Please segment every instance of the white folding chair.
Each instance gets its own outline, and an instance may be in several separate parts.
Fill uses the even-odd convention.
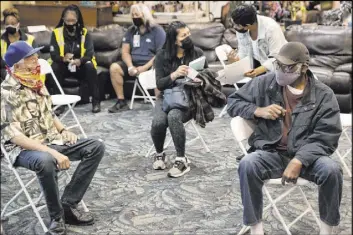
[[[274,199],[270,194],[268,189],[265,185],[281,185],[281,178],[277,179],[271,179],[266,181],[263,187],[263,191],[264,191],[267,197],[270,202],[271,203],[264,208],[263,212],[267,211],[268,209],[272,207],[277,215],[286,232],[286,234],[291,235],[290,228],[302,218],[307,213],[311,212],[317,223],[320,228],[320,222],[314,211],[311,206],[307,199],[305,194],[300,186],[308,185],[310,182],[302,178],[299,178],[296,184],[291,185],[289,189],[288,189],[282,194],[278,197]],[[308,208],[294,220],[289,224],[287,225],[279,211],[276,204],[288,195],[292,193],[295,189],[299,189],[300,192],[304,201]],[[248,139],[253,132],[254,128],[254,123],[253,123],[238,116],[231,120],[231,128],[234,135],[236,141],[245,155],[248,153],[245,147],[242,142]],[[239,235],[246,233],[250,228],[249,226],[244,226],[238,234]]]
[[[153,99],[156,99],[156,97],[150,95],[148,91],[150,89],[154,89],[158,86],[156,86],[155,72],[150,70],[140,74],[139,79],[141,85],[143,90],[144,91],[146,96],[154,107],[155,105],[155,101],[154,103]],[[194,120],[191,120],[184,124],[184,127],[187,127],[190,123],[197,134],[197,136],[193,139],[188,141],[188,144],[198,139],[201,141],[206,151],[206,152],[210,152],[210,150],[198,130],[196,125],[195,124]],[[152,145],[145,156],[145,157],[149,157],[153,149],[154,145]],[[171,139],[165,144],[164,149],[166,149],[170,144],[173,138],[169,138]]]
[[[349,129],[353,128],[352,127],[352,114],[345,114],[341,113],[340,115],[342,127],[342,135],[340,136],[344,135],[347,139],[350,144],[351,144],[351,138],[348,133]],[[342,154],[339,149],[340,146],[338,146],[337,150],[336,148],[336,153],[339,158],[339,159],[350,177],[352,177],[351,169],[348,166],[345,160],[345,159],[347,156],[351,156],[352,146],[342,155]]]
[[[218,58],[224,69],[225,69],[226,65],[225,62],[228,58],[227,57],[227,53],[229,53],[232,49],[232,47],[227,44],[223,44],[215,48],[215,52]],[[226,114],[227,106],[226,104],[225,107],[224,107],[219,115],[219,117],[221,117]],[[239,83],[241,84],[246,83],[252,79],[250,78],[245,78],[238,82]],[[234,85],[235,89],[238,90],[239,88],[236,82],[233,84],[228,84],[230,85]],[[223,84],[221,85],[225,85],[227,84]]]
[[[154,84],[155,82],[155,74],[154,69],[151,69],[142,73],[136,78],[134,82],[134,86],[131,100],[130,105],[130,109],[133,109],[133,104],[135,99],[144,99],[144,103],[150,102],[153,103],[154,96],[150,96],[147,89],[154,89],[149,87],[152,85],[147,82],[154,80]],[[138,88],[142,94],[143,95],[136,95],[136,90],[137,86]],[[143,89],[141,82],[143,82],[147,90]]]
[[[60,117],[61,122],[69,113],[71,113],[76,123],[76,124],[65,128],[67,129],[71,129],[77,127],[79,128],[84,138],[88,138],[82,127],[73,109],[77,102],[81,101],[81,97],[77,95],[66,95],[63,90],[54,73],[51,66],[50,65],[47,61],[43,59],[39,59],[39,62],[41,66],[41,74],[51,74],[51,75],[55,82],[61,94],[53,95],[51,95],[52,102],[54,106],[55,106],[53,110],[55,110],[61,106],[65,105],[68,106],[68,110]]]
[[[25,184],[22,180],[18,172],[14,166],[12,164],[8,154],[3,144],[1,144],[1,151],[8,166],[8,167],[14,174],[21,187],[21,190],[17,192],[18,193],[7,202],[2,210],[1,214],[1,218],[2,220],[11,215],[17,214],[18,213],[28,208],[29,207],[31,207],[40,223],[41,226],[45,234],[48,230],[47,226],[44,223],[42,218],[39,213],[42,209],[46,207],[46,205],[45,204],[40,206],[38,206],[39,203],[43,197],[43,192],[41,192],[38,198],[34,199],[32,199],[27,189],[34,181],[36,181],[37,177],[35,176],[28,182]],[[6,212],[8,208],[22,193],[25,193],[25,195],[29,203],[29,204],[26,205],[19,208],[6,213]],[[71,180],[71,177],[67,170],[63,171],[65,172],[61,172],[67,176],[66,180],[69,181]],[[81,204],[85,212],[89,211],[83,200],[82,199]],[[35,174],[34,171],[33,174]]]

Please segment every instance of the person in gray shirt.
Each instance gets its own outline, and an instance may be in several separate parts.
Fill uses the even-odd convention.
[[[139,74],[148,70],[152,67],[155,55],[159,49],[161,49],[165,41],[166,35],[162,27],[154,23],[152,16],[148,7],[142,4],[136,4],[131,7],[131,13],[133,24],[128,30],[123,38],[122,53],[122,60],[112,64],[110,67],[110,75],[113,86],[117,96],[117,102],[112,107],[108,109],[108,112],[115,113],[128,108],[124,95],[123,84],[124,86],[124,80],[134,80]],[[154,91],[158,94],[158,89]]]

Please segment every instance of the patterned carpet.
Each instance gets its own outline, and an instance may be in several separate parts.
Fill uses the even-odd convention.
[[[187,154],[191,160],[191,171],[181,178],[173,179],[167,177],[167,171],[154,171],[151,166],[152,159],[144,157],[152,142],[149,134],[151,121],[151,105],[137,102],[133,110],[117,114],[108,114],[107,109],[115,102],[111,100],[102,103],[102,112],[94,115],[90,112],[91,105],[83,105],[76,108],[76,112],[88,136],[104,140],[106,147],[106,154],[102,161],[93,181],[84,198],[87,205],[96,218],[96,223],[92,226],[82,227],[68,226],[68,234],[102,234],[106,235],[129,234],[237,234],[242,227],[242,209],[237,171],[237,164],[235,157],[240,154],[240,150],[234,142],[230,128],[230,117],[217,118],[204,129],[199,128],[200,132],[211,150],[211,154],[205,152],[199,139],[187,146]],[[18,214],[10,216],[7,220],[2,222],[7,235],[32,234],[43,234],[39,223],[30,208]],[[336,230],[336,234],[351,234],[352,224],[351,178],[344,172],[343,198],[341,208],[341,223]],[[294,192],[278,204],[280,211],[287,221],[302,213],[305,208],[298,192]],[[2,162],[1,177],[1,208],[19,189],[19,185],[7,167]],[[311,215],[307,215],[291,228],[292,234],[319,234],[318,227]],[[267,234],[284,234],[283,227],[274,215],[274,211],[270,210],[264,214],[264,229]],[[314,184],[303,188],[314,210],[318,215],[317,196],[318,189]],[[22,179],[26,182],[33,176],[27,171],[20,169]],[[25,205],[27,201],[24,195],[15,200],[14,206]],[[279,195],[283,190],[282,186],[272,187],[270,189],[274,196]],[[35,181],[30,190],[31,194],[38,195],[38,185]],[[190,126],[187,130],[187,138],[191,139],[195,134]],[[46,223],[49,223],[47,210],[40,211]],[[346,149],[351,143],[343,139],[339,144]],[[167,152],[171,157],[174,153],[172,143]],[[221,110],[217,109],[215,114],[219,114]]]

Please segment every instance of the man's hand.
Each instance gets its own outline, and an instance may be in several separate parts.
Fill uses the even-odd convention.
[[[245,77],[249,77],[253,78],[266,72],[267,70],[267,68],[263,66],[260,66],[255,69],[253,69],[245,73],[244,74]]]
[[[203,82],[200,78],[196,77],[193,79],[192,78],[193,82],[202,83]]]
[[[255,69],[251,69],[251,70],[245,73],[244,74],[245,77],[248,77],[253,78],[257,76],[257,73]]]
[[[240,59],[237,55],[236,51],[234,50],[233,50],[228,53],[227,54],[227,58],[228,62],[232,63],[236,62]]]
[[[76,144],[78,138],[77,135],[76,135],[73,133],[69,131],[65,130],[62,133],[62,135],[64,139],[64,140],[68,141],[71,145],[74,144]]]
[[[267,119],[275,120],[281,116],[281,115],[284,116],[286,112],[286,110],[280,106],[276,104],[272,104],[272,105],[265,107],[259,107],[255,110],[254,114],[255,116],[260,118]]]
[[[50,152],[52,155],[57,161],[57,165],[60,170],[65,170],[70,168],[70,162],[68,157],[62,154],[55,150],[54,150]]]
[[[133,67],[128,70],[129,75],[133,77],[137,75],[138,71],[136,67],[133,66]]]
[[[282,178],[282,185],[285,185],[285,182],[289,183],[291,182],[295,184],[296,184],[298,178],[302,168],[302,162],[295,158],[293,158],[289,163],[284,172]]]
[[[68,63],[72,60],[74,55],[71,53],[66,53],[63,59],[63,61]]]
[[[137,75],[141,74],[143,72],[147,71],[148,69],[144,66],[140,66],[136,68],[138,72]]]
[[[78,67],[80,67],[81,63],[81,60],[79,59],[74,59],[72,63],[73,64],[74,64]]]

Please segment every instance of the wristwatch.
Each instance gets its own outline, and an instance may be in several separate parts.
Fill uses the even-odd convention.
[[[65,132],[66,130],[66,128],[64,128],[60,130],[59,133],[62,134],[64,130]]]

